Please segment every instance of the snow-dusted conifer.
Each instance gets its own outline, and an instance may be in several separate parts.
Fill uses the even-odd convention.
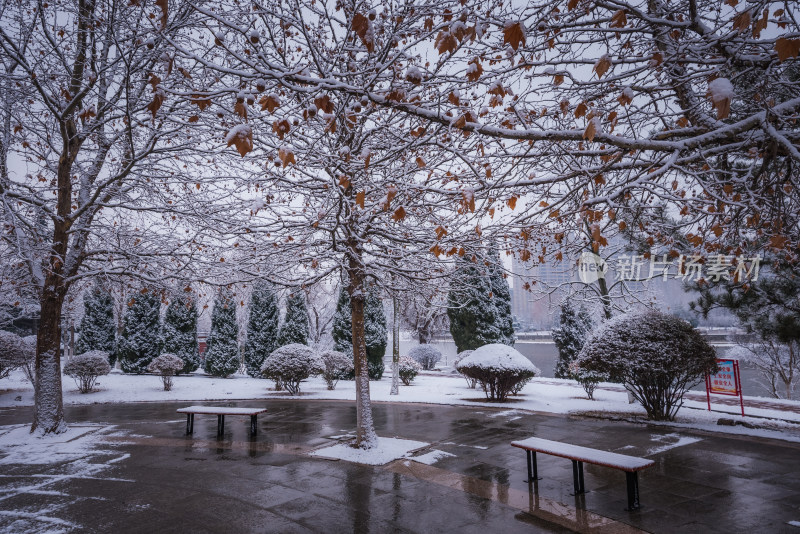
[[[490,276],[482,270],[483,264],[479,258],[465,255],[465,257],[457,259],[448,295],[448,314],[450,321],[450,331],[459,352],[476,349],[486,344],[504,342],[508,341],[501,328],[502,321],[495,303]]]
[[[286,303],[286,309],[283,323],[280,329],[278,340],[279,345],[283,346],[291,344],[300,344],[304,345],[308,344],[309,330],[309,318],[304,294],[301,292],[296,292],[288,297]]]
[[[577,357],[592,329],[592,320],[586,309],[582,307],[576,309],[568,298],[561,305],[559,326],[552,331],[553,340],[559,352],[554,374],[556,378],[571,378],[570,365]]]
[[[204,369],[206,373],[215,376],[226,377],[236,372],[240,365],[237,337],[238,339],[238,326],[236,320],[236,310],[232,290],[225,288],[218,293],[212,312],[211,329],[207,341],[207,348]]]
[[[199,366],[200,360],[197,337],[197,309],[195,300],[189,296],[181,296],[174,297],[167,307],[165,314],[162,335],[163,344],[162,349],[165,353],[174,354],[184,362],[184,366],[178,373],[193,373]]]
[[[76,353],[81,354],[91,351],[102,351],[108,353],[110,359],[109,363],[113,365],[116,359],[116,326],[114,318],[114,301],[110,293],[97,284],[92,288],[84,292],[83,297],[84,314],[79,325],[79,336],[75,346]]]
[[[383,360],[385,354],[388,341],[387,323],[382,301],[377,295],[369,294],[366,299],[364,313],[364,323],[366,348],[368,363],[368,372],[370,380],[377,380],[381,379],[385,366]]]
[[[348,293],[346,284],[342,284],[333,321],[333,328],[332,335],[334,342],[334,350],[353,356],[352,335],[352,324],[350,298]]]
[[[279,323],[279,312],[277,299],[271,284],[266,281],[259,281],[254,285],[250,300],[247,330],[247,338],[244,349],[244,357],[246,369],[249,376],[254,377],[261,377],[261,366],[266,357],[278,347]]]
[[[488,256],[490,281],[492,297],[492,301],[496,309],[496,322],[500,337],[495,341],[506,345],[513,346],[515,341],[513,322],[513,316],[511,308],[511,295],[510,290],[502,265],[496,244],[492,244]]]
[[[160,316],[160,298],[152,291],[145,288],[131,299],[124,316],[123,328],[118,345],[118,354],[123,372],[140,374],[145,372],[148,364],[161,353]]]

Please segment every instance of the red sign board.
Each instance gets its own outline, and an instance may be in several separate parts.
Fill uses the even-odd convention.
[[[719,370],[715,375],[706,375],[706,385],[708,409],[711,410],[710,395],[714,394],[739,397],[742,414],[744,416],[743,394],[742,392],[738,361],[730,359],[717,359]]]

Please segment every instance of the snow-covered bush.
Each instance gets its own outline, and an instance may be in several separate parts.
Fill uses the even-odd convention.
[[[279,348],[272,352],[264,361],[261,368],[262,374],[265,378],[276,380],[292,395],[298,394],[300,390],[300,382],[310,376],[323,373],[325,367],[321,358],[308,346],[299,344],[291,344]]]
[[[652,310],[643,310],[618,316],[608,321],[594,331],[584,346],[577,361],[581,369],[607,374],[610,380],[623,383],[632,396],[643,405],[650,420],[672,420],[681,406],[684,392],[702,380],[706,373],[717,371],[716,355],[714,350],[689,323],[677,317]]]
[[[454,362],[454,366],[458,372],[462,374],[465,378],[469,388],[474,389],[477,384],[477,380],[468,376],[463,375],[458,368],[458,364],[465,358],[472,354],[475,351],[471,350],[466,350],[458,353]]]
[[[0,331],[0,378],[5,378],[15,369],[23,367],[31,358],[30,348],[20,336],[6,331]]]
[[[526,381],[541,373],[539,369],[517,350],[507,345],[501,344],[488,344],[476,349],[468,356],[458,362],[457,369],[463,374],[478,381],[481,385],[488,399],[501,402],[505,400],[508,395],[513,392],[520,382]]]
[[[102,351],[90,351],[83,354],[75,356],[65,365],[63,370],[64,374],[73,378],[81,393],[89,393],[93,388],[99,376],[109,374],[111,370],[109,362],[109,353]]]
[[[22,367],[28,381],[32,384],[34,384],[35,376],[35,361],[36,355],[37,337],[33,335],[22,338],[26,346],[25,361]]]
[[[409,386],[419,372],[422,367],[417,361],[409,357],[399,357],[398,373],[400,379],[404,385]]]
[[[341,376],[353,372],[354,367],[353,358],[342,352],[333,350],[329,350],[324,352],[320,355],[324,368],[322,375],[327,384],[328,390],[334,390],[337,383]]]
[[[183,370],[186,363],[181,357],[171,353],[164,353],[153,360],[148,366],[147,370],[152,373],[159,374],[163,380],[164,391],[170,391],[173,383],[172,377]]]
[[[610,380],[608,373],[603,373],[593,370],[589,370],[582,367],[580,365],[576,360],[569,363],[569,376],[578,382],[583,388],[590,400],[594,400],[593,395],[595,389],[598,383]]]
[[[409,357],[419,363],[423,370],[432,370],[435,368],[435,364],[441,360],[442,354],[436,347],[428,344],[424,344],[412,348],[409,352]]]

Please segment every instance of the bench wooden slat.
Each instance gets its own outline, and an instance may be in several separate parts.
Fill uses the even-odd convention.
[[[252,416],[266,412],[267,408],[245,408],[223,407],[201,406],[189,406],[191,407],[182,408],[177,410],[178,413],[197,414],[224,415],[248,415]]]
[[[599,450],[535,437],[512,442],[511,445],[519,448],[589,463],[615,468],[629,472],[637,472],[654,464],[653,460],[625,455],[617,453]]]

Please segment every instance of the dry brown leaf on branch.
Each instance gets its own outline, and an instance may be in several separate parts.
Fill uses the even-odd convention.
[[[166,94],[163,90],[157,89],[159,90],[155,90],[155,93],[153,97],[153,101],[149,104],[148,104],[147,108],[152,114],[154,118],[162,105],[165,99]]]
[[[202,111],[211,105],[211,101],[210,97],[198,94],[193,94],[191,98],[191,103],[197,105],[200,109]]]
[[[580,0],[569,0],[568,4],[567,5],[567,9],[570,11],[574,10],[579,4]]]
[[[441,239],[448,234],[447,229],[440,225],[435,229],[436,236],[437,234],[437,239]]]
[[[155,4],[160,8],[162,12],[161,23],[161,27],[162,29],[166,27],[168,20],[168,0],[155,0]]]
[[[361,191],[356,193],[356,205],[363,209],[365,205],[365,191]]]
[[[588,109],[588,108],[585,102],[581,102],[577,107],[574,113],[575,118],[579,118],[583,116],[587,113]]]
[[[291,150],[287,148],[280,148],[278,154],[279,158],[283,164],[283,168],[286,168],[290,164],[296,164],[295,156]]]
[[[767,28],[768,24],[769,16],[769,9],[765,8],[761,17],[754,22],[752,34],[754,38],[759,38],[762,31]]]
[[[524,46],[526,42],[525,37],[525,31],[521,22],[506,22],[503,32],[504,36],[504,44],[509,44],[516,52],[521,44]]]
[[[478,80],[483,73],[483,69],[479,59],[475,56],[468,64],[466,76],[467,80],[473,82]]]
[[[226,137],[227,145],[229,147],[233,145],[240,154],[243,157],[253,149],[252,132],[251,127],[245,124],[241,124],[236,126],[229,131]]]
[[[416,158],[416,162],[419,168],[424,168],[426,165],[426,163],[421,157],[417,156]]]
[[[737,30],[739,33],[743,33],[749,29],[751,22],[751,15],[750,11],[745,11],[735,16],[733,23],[733,29]]]
[[[374,41],[370,29],[370,23],[367,17],[359,13],[355,13],[353,17],[352,28],[370,53],[374,51]]]
[[[592,142],[597,132],[597,126],[596,121],[593,117],[588,122],[585,130],[583,134],[583,138],[588,140]]]
[[[247,105],[243,102],[237,102],[234,106],[234,112],[238,115],[246,120],[247,118]]]
[[[779,61],[783,62],[788,59],[800,55],[800,39],[790,39],[782,37],[776,40],[775,47]]]
[[[605,53],[594,65],[594,71],[598,74],[598,79],[602,77],[610,68],[612,64],[611,58]]]
[[[450,92],[448,96],[448,100],[451,104],[455,106],[459,106],[460,102],[460,100],[459,96],[454,93],[456,92]]]
[[[613,14],[611,18],[611,22],[610,27],[615,28],[624,28],[627,24],[627,18],[625,9],[620,9]]]
[[[439,51],[440,55],[449,52],[454,52],[457,48],[458,42],[455,36],[451,34],[448,30],[442,30],[437,36],[434,44],[435,48]]]
[[[515,209],[518,198],[515,194],[507,200],[507,204],[510,209],[513,210]]]
[[[287,119],[282,120],[274,122],[272,125],[272,130],[276,133],[280,140],[283,140],[285,135],[289,133],[291,126]]]
[[[178,67],[178,70],[184,77],[188,79],[192,79],[192,77],[189,71],[186,69],[182,67]]]
[[[333,102],[331,100],[329,95],[322,95],[315,98],[314,101],[315,106],[320,110],[328,114],[333,113],[335,107]]]
[[[406,216],[406,212],[404,208],[401,206],[392,214],[392,219],[396,222],[402,221]]]
[[[267,110],[271,115],[280,105],[279,99],[274,95],[266,95],[261,98],[259,102],[261,105],[261,111]]]

